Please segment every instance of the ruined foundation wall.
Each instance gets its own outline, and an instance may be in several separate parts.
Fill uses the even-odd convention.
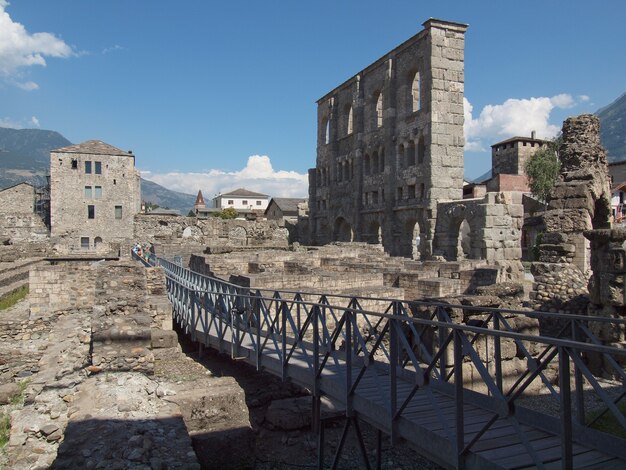
[[[287,248],[289,232],[286,228],[279,227],[275,221],[250,221],[233,219],[227,220],[218,218],[198,219],[192,217],[135,215],[134,234],[135,241],[143,243],[150,242],[154,243],[159,256],[181,256],[188,257],[192,254],[200,254],[205,251],[220,250],[226,250],[236,248]]]
[[[151,352],[155,331],[171,329],[171,306],[166,298],[164,273],[161,268],[145,268],[137,263],[131,261],[112,263],[80,263],[76,262],[38,266],[32,269],[30,275],[31,318],[48,318],[60,311],[71,312],[85,311],[91,313],[92,363],[95,371],[137,371],[152,374],[154,359]],[[172,342],[161,334],[158,338]]]

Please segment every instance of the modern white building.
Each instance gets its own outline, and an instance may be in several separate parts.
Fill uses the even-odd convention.
[[[261,211],[262,214],[269,204],[270,198],[268,195],[257,193],[243,188],[239,188],[230,192],[217,195],[213,200],[213,207],[220,209],[233,208],[238,211],[244,213],[254,211]]]

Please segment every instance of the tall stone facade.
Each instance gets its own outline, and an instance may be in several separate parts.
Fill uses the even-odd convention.
[[[437,213],[437,202],[462,198],[463,170],[463,148],[464,36],[467,25],[431,19],[424,23],[423,30],[318,100],[318,139],[316,168],[309,171],[309,199],[312,242],[320,245],[333,241],[363,241],[382,244],[391,255],[412,256],[418,234],[420,255],[431,256]]]
[[[140,182],[139,173],[135,168],[135,158],[132,152],[127,152],[100,141],[93,140],[51,151],[50,170],[51,214],[51,232],[52,242],[58,252],[83,252],[100,253],[118,250],[132,242],[134,215],[140,211]]]

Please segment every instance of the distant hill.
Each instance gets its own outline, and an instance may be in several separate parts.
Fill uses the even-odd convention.
[[[626,92],[612,103],[596,112],[600,120],[601,124],[601,141],[608,153],[608,158],[610,162],[626,160]]]
[[[166,188],[151,181],[146,180],[142,178],[141,182],[142,200],[156,204],[163,208],[178,209],[182,215],[186,216],[190,209],[192,209],[195,203],[196,196],[166,189]]]
[[[0,189],[8,187],[25,181],[37,185],[42,185],[46,183],[46,177],[49,173],[50,150],[67,146],[73,144],[59,133],[54,131],[35,129],[13,129],[0,127]],[[153,182],[141,179],[142,199],[171,209],[177,209],[185,216],[195,203],[195,196],[169,190]]]

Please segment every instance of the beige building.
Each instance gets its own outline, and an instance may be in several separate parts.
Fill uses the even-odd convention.
[[[141,206],[139,173],[135,168],[135,158],[131,151],[124,151],[100,141],[93,140],[51,151],[50,171],[51,213],[51,231],[52,241],[59,251],[73,252],[77,251],[104,252],[116,251],[132,243],[134,217],[140,210]]]

